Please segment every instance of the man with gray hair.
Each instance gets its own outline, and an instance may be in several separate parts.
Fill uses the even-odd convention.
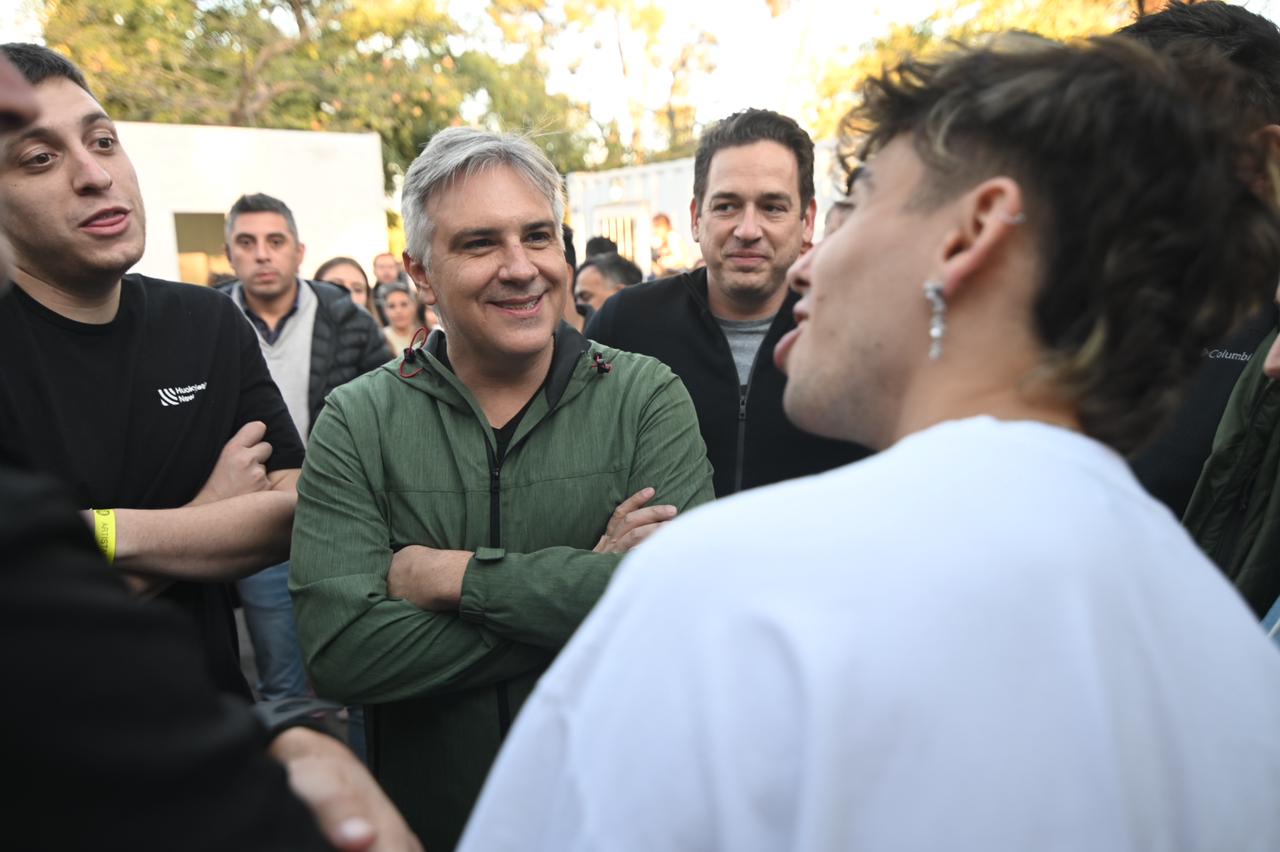
[[[333,392],[312,431],[302,479],[293,544],[293,585],[301,644],[318,691],[368,706],[370,763],[389,794],[431,850],[452,849],[505,732],[541,674],[598,599],[623,554],[673,516],[712,497],[711,470],[688,393],[677,377],[657,360],[593,344],[560,318],[569,289],[561,228],[564,204],[560,176],[543,154],[523,138],[457,127],[438,134],[411,166],[404,181],[405,265],[441,324],[423,345]]]

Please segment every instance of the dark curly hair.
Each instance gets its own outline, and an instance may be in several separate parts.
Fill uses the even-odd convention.
[[[1154,433],[1178,401],[1187,378],[1193,375],[1202,349],[1275,292],[1280,276],[1280,227],[1273,207],[1248,189],[1248,178],[1263,172],[1265,152],[1249,148],[1246,120],[1232,107],[1241,83],[1238,70],[1214,55],[1200,55],[1193,67],[1154,53],[1136,40],[1111,36],[1067,46],[1022,37],[976,50],[957,50],[935,61],[910,60],[864,83],[861,102],[842,125],[842,149],[859,159],[871,156],[895,137],[909,136],[926,172],[910,203],[929,209],[996,175],[1010,176],[1023,190],[1027,223],[1040,247],[1042,276],[1032,318],[1046,357],[1042,376],[1075,407],[1084,432],[1123,452],[1132,452]]]

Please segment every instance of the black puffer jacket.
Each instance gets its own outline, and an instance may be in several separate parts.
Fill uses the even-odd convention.
[[[317,298],[316,320],[314,326],[308,394],[309,420],[313,425],[320,414],[326,396],[335,388],[391,360],[391,355],[384,335],[371,315],[352,302],[349,292],[342,287],[324,282],[305,280],[304,284],[311,287]],[[240,285],[240,281],[231,281],[218,286],[219,291],[230,297]]]
[[[607,300],[585,328],[586,336],[602,344],[658,358],[682,379],[693,400],[713,470],[716,497],[755,487],[824,471],[864,458],[870,451],[856,444],[819,438],[797,429],[786,417],[781,406],[785,377],[773,363],[773,349],[781,337],[795,326],[792,308],[799,296],[790,291],[760,347],[745,390],[741,387],[729,343],[707,304],[707,270],[703,269],[626,288]]]

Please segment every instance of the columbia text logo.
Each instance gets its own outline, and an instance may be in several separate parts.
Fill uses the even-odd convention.
[[[198,384],[181,387],[160,388],[156,389],[164,407],[175,406],[192,401],[197,393],[206,389],[207,382]]]

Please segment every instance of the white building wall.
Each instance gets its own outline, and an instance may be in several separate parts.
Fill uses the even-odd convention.
[[[308,277],[318,265],[334,255],[348,255],[358,260],[372,279],[371,258],[387,249],[386,196],[384,192],[380,141],[375,133],[331,133],[248,128],[119,122],[120,138],[138,173],[147,219],[145,255],[134,271],[174,281],[180,276],[174,213],[225,213],[242,193],[263,192],[281,199],[292,209],[306,253],[301,273]]]

